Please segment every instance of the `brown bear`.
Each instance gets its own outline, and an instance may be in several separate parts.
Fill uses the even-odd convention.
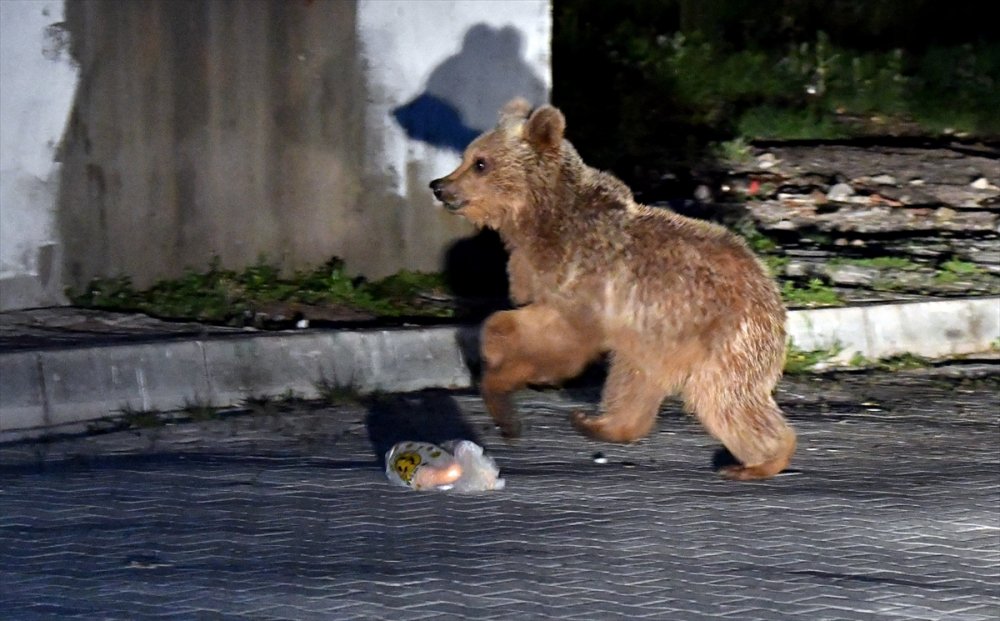
[[[746,480],[772,477],[789,465],[797,439],[771,395],[782,372],[785,352],[785,310],[774,280],[741,239],[720,226],[636,203],[630,190],[614,176],[587,166],[564,136],[565,120],[559,109],[546,105],[532,111],[527,101],[516,99],[502,109],[498,126],[470,143],[457,170],[430,183],[434,195],[448,210],[499,233],[510,254],[508,269],[512,300],[518,308],[493,314],[483,325],[481,337],[483,368],[481,391],[487,409],[505,437],[520,436],[521,425],[512,403],[512,393],[530,384],[553,384],[579,374],[588,364],[607,352],[610,365],[598,416],[573,413],[572,425],[588,437],[613,442],[633,442],[650,432],[664,397],[679,393],[688,411],[742,463],[720,470],[728,478]]]

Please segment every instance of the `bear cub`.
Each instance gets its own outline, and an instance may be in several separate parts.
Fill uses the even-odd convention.
[[[502,109],[498,126],[470,143],[457,170],[429,185],[447,210],[498,232],[510,254],[508,269],[513,310],[494,313],[483,325],[480,345],[484,367],[480,390],[487,409],[505,437],[520,436],[521,426],[511,395],[529,384],[554,384],[574,376],[603,354],[609,355],[609,370],[598,415],[572,414],[572,426],[590,438],[614,442],[633,442],[651,431],[665,397],[679,394],[686,408],[740,463],[720,470],[728,478],[746,480],[769,478],[786,468],[795,450],[796,437],[771,394],[782,372],[785,353],[785,310],[773,278],[741,239],[720,226],[636,203],[630,190],[614,176],[587,166],[564,135],[566,121],[559,109],[546,105],[533,110],[526,101],[517,98]]]

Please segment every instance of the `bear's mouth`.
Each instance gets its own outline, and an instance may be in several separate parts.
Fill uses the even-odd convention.
[[[458,201],[456,202],[443,202],[443,207],[448,211],[452,213],[456,213],[464,207],[466,203],[465,201]]]

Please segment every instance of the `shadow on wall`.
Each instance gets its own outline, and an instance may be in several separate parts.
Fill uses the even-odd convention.
[[[446,59],[432,71],[422,92],[407,103],[394,109],[391,114],[409,138],[459,153],[479,134],[495,126],[500,108],[514,97],[524,97],[537,106],[548,101],[548,87],[523,57],[522,34],[512,26],[494,28],[485,24],[476,24],[468,30],[458,53]],[[497,235],[491,231],[481,231],[477,235],[456,241],[446,253],[444,272],[451,290],[459,296],[478,299],[482,306],[475,309],[474,314],[485,314],[497,308],[500,300],[505,302],[508,290],[506,268],[507,255]]]
[[[521,35],[515,27],[507,26],[499,29],[483,24],[477,24],[466,31],[461,50],[438,65],[430,75],[422,93],[407,103],[392,110],[392,116],[410,138],[438,147],[460,152],[480,133],[495,125],[499,109],[512,98],[521,96],[538,105],[548,100],[548,88],[523,58],[523,45]]]

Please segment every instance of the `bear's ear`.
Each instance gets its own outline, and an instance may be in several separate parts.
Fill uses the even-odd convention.
[[[557,108],[547,105],[536,109],[528,119],[525,130],[525,138],[537,151],[557,150],[561,145],[565,129],[565,119],[563,115]]]
[[[508,102],[501,110],[499,116],[499,126],[504,127],[510,127],[522,122],[527,119],[532,109],[531,105],[526,99],[518,97]]]

